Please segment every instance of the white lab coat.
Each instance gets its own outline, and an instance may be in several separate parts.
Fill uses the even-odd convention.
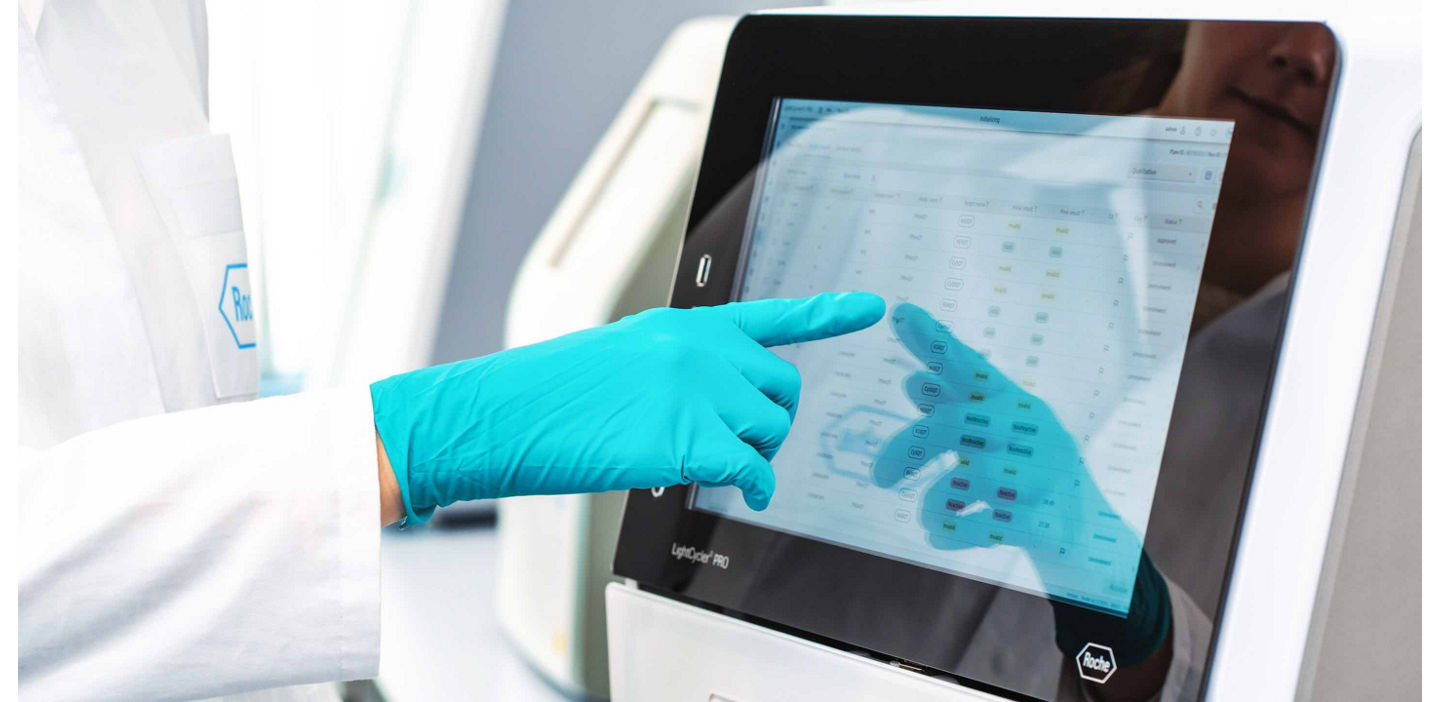
[[[180,0],[22,0],[19,33],[19,330],[20,488],[19,676],[25,700],[194,698],[284,685],[373,677],[379,665],[379,512],[374,432],[366,387],[255,401],[258,376],[250,286],[229,140],[209,134],[205,106],[206,44],[203,2]],[[265,698],[334,696],[333,688],[267,692]]]

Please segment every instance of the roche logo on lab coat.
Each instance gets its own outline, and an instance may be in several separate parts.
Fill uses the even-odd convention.
[[[246,349],[255,347],[254,315],[247,263],[228,264],[223,275],[219,303],[219,310],[238,348]]]
[[[1110,647],[1089,642],[1076,656],[1076,661],[1079,673],[1083,679],[1098,683],[1105,683],[1113,674],[1117,666],[1114,652]]]

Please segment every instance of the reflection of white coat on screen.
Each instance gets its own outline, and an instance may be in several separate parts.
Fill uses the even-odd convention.
[[[365,388],[253,402],[257,383],[253,317],[247,314],[246,256],[228,140],[209,134],[205,110],[206,42],[203,3],[178,0],[23,1],[19,35],[19,358],[20,460],[19,684],[24,699],[187,699],[275,685],[371,677],[378,666],[379,533],[373,420]],[[264,699],[335,697],[333,688],[317,686],[270,691]]]
[[[1249,467],[1253,432],[1258,422],[1289,276],[1284,276],[1192,334],[1165,452],[1164,472],[1146,535],[1147,550],[1168,582],[1172,601],[1174,657],[1159,701],[1195,699],[1212,628],[1210,616],[1219,600],[1219,585],[1213,578],[1228,556],[1239,495]],[[1053,648],[1054,628],[1048,608],[1027,608],[1030,618],[1005,616],[1022,609],[993,605],[1008,598],[1029,598],[1026,594],[998,588],[984,601],[945,599],[943,593],[907,592],[907,597],[935,603],[932,623],[917,631],[916,623],[885,620],[862,603],[895,594],[894,583],[856,581],[831,583],[826,595],[855,603],[846,610],[854,622],[841,628],[894,629],[890,636],[921,637],[925,646],[963,675],[979,680],[1024,677],[1020,692],[1065,700],[1083,699],[1074,666]],[[782,549],[769,556],[776,566],[759,565],[760,581],[750,591],[775,593],[765,581],[784,581],[795,556]],[[1021,659],[1008,653],[1018,636],[1032,640],[1026,650],[1042,650],[1049,645],[1052,655],[1042,659]],[[768,604],[804,608],[808,602]],[[974,636],[956,637],[955,632],[970,632]],[[982,658],[980,651],[999,651]]]

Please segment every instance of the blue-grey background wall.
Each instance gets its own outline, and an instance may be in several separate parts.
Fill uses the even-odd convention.
[[[489,353],[502,348],[505,309],[515,274],[527,250],[572,179],[618,111],[671,30],[686,19],[704,15],[736,15],[775,4],[754,0],[509,0],[481,134],[434,350],[434,362],[447,362]]]

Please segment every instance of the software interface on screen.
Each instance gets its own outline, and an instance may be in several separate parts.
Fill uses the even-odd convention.
[[[778,487],[767,511],[751,512],[734,489],[697,489],[692,507],[739,520],[1121,615],[1128,611],[1230,140],[1232,122],[1140,116],[1106,116],[782,99],[773,108],[764,159],[750,211],[737,298],[800,297],[831,290],[868,290],[886,297],[887,320],[856,335],[775,350],[802,371],[803,398],[790,435],[773,462]]]

